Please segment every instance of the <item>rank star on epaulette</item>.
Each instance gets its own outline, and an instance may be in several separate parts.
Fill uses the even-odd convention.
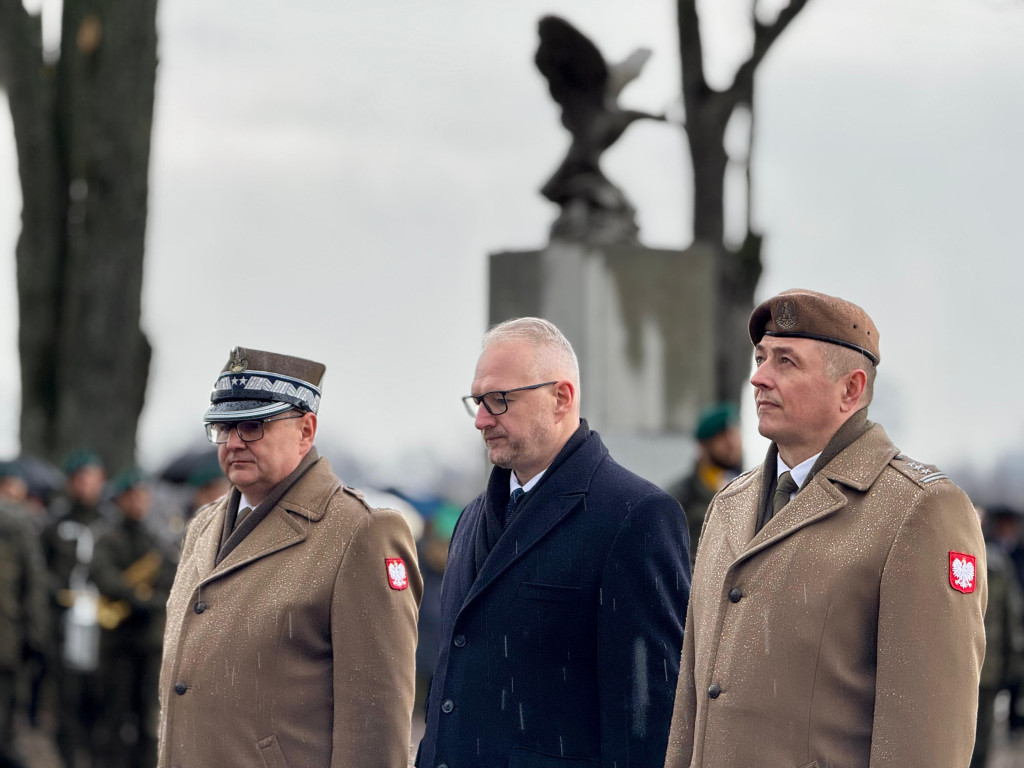
[[[406,567],[403,559],[399,558],[386,558],[385,563],[390,587],[395,590],[405,590],[409,585]]]
[[[959,592],[967,594],[974,592],[976,583],[976,556],[953,551],[949,551],[949,575],[950,585]]]

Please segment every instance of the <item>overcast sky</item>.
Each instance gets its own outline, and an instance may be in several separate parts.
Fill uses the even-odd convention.
[[[562,14],[592,38],[609,59],[621,59],[641,44],[655,51],[644,74],[623,96],[630,106],[660,111],[677,102],[680,82],[673,4],[667,0],[519,0],[499,4],[467,0],[340,2],[336,0],[164,0],[159,9],[160,48],[143,318],[155,354],[139,436],[141,461],[152,467],[202,439],[200,418],[216,375],[234,345],[288,352],[327,363],[319,441],[346,447],[373,466],[481,462],[476,433],[458,398],[468,392],[486,316],[487,253],[543,246],[555,209],[536,192],[559,162],[569,139],[532,59],[540,15]],[[1021,323],[1022,239],[1018,231],[1024,174],[1024,4],[1015,0],[812,0],[770,54],[758,78],[754,217],[767,236],[760,298],[797,285],[837,294],[863,305],[880,328],[882,359],[874,413],[907,454],[943,465],[987,465],[1022,441],[1024,358],[1011,349]],[[606,172],[638,206],[643,241],[657,247],[685,247],[690,240],[689,167],[681,129],[665,124],[637,124],[605,158]],[[21,211],[9,110],[0,108],[0,361],[0,456],[17,451],[18,383],[13,251]],[[711,78],[723,86],[748,42],[742,2],[715,0],[704,20]],[[749,439],[748,465],[759,461],[764,444]]]

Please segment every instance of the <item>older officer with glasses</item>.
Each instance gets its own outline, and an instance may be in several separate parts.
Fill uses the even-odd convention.
[[[159,767],[226,768],[259,765],[321,768],[363,765],[403,767],[407,764],[413,699],[417,607],[423,590],[411,534],[401,515],[392,510],[370,508],[359,492],[342,484],[313,446],[324,366],[309,360],[237,347],[217,380],[205,418],[208,438],[217,445],[220,464],[233,487],[226,496],[199,510],[189,526],[168,607],[160,685],[161,717]]]
[[[661,766],[665,754],[690,581],[686,522],[676,502],[664,492],[616,464],[599,438],[580,417],[580,381],[573,348],[555,326],[545,320],[525,318],[501,324],[486,335],[470,395],[464,399],[494,465],[486,491],[466,508],[454,532],[441,596],[442,620],[439,657],[426,708],[428,722],[416,764],[422,768],[497,766]]]

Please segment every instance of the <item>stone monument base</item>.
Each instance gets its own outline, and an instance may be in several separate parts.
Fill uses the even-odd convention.
[[[542,251],[499,252],[490,256],[490,326],[512,317],[539,316],[554,322],[572,342],[579,360],[581,377],[581,414],[602,436],[616,460],[663,487],[690,470],[695,451],[692,435],[700,411],[713,401],[715,380],[714,339],[715,283],[713,253],[697,248],[681,251],[648,248],[639,245],[591,246],[579,243],[555,241]]]

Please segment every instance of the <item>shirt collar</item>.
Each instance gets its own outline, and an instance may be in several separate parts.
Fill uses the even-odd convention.
[[[798,489],[802,487],[817,458],[822,454],[820,452],[798,464],[794,469],[787,466],[780,456],[777,459],[777,478],[781,476],[784,472],[789,471],[794,481],[797,485]]]
[[[514,471],[510,472],[510,493],[518,488],[522,488],[525,493],[530,491],[540,480],[546,471],[545,469],[533,477],[524,485],[520,484]]]

